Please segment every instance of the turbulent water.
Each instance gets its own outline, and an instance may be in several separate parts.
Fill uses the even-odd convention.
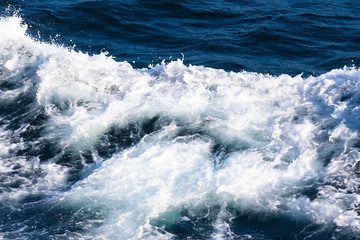
[[[360,239],[360,69],[355,66],[360,57],[360,26],[359,7],[351,3],[322,1],[305,5],[275,1],[197,3],[190,1],[179,3],[164,1],[60,1],[0,1],[3,13],[0,19],[0,239]]]

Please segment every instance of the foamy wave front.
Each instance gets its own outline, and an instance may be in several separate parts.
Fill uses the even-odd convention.
[[[207,225],[207,230],[199,230],[199,236],[217,239],[224,239],[242,235],[234,227],[239,216],[248,215],[261,218],[279,216],[304,224],[303,234],[309,234],[307,226],[317,226],[313,236],[327,230],[356,237],[360,229],[359,204],[360,159],[358,134],[359,122],[360,70],[354,67],[333,70],[320,76],[304,78],[300,75],[295,77],[287,75],[273,76],[248,72],[231,72],[199,66],[186,66],[179,60],[161,64],[144,69],[134,69],[128,62],[118,62],[105,54],[90,55],[52,44],[38,42],[26,35],[26,27],[18,16],[0,19],[0,104],[3,111],[1,118],[0,168],[8,183],[3,185],[0,200],[8,205],[35,194],[43,196],[42,201],[55,202],[78,216],[68,219],[68,224],[82,228],[68,235],[130,239],[173,238],[176,234],[174,229],[190,222],[194,229]],[[16,116],[16,107],[21,99],[29,99],[21,121]],[[28,175],[9,174],[15,168],[28,170]],[[16,186],[9,183],[20,178],[24,182]],[[74,172],[79,175],[74,181],[72,176]],[[16,233],[8,231],[8,237]],[[33,134],[31,139],[26,133]],[[39,147],[38,151],[30,150]]]

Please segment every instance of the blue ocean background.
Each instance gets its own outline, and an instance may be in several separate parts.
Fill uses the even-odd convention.
[[[165,60],[182,58],[181,53],[185,56],[185,64],[201,65],[229,71],[251,71],[278,75],[283,74],[297,75],[303,73],[309,75],[316,75],[345,66],[351,66],[359,61],[359,5],[357,1],[323,1],[182,1],[178,2],[168,1],[1,1],[2,12],[7,8],[18,11],[29,26],[29,34],[38,38],[38,32],[42,41],[50,42],[55,39],[56,43],[71,47],[75,45],[75,49],[90,53],[108,52],[119,61],[128,61],[138,68],[146,67],[152,63],[158,63]]]
[[[360,122],[360,1],[303,0],[205,1],[86,0],[40,1],[0,0],[0,239],[360,239]]]

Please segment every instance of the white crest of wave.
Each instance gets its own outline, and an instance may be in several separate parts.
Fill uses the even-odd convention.
[[[37,70],[34,77],[38,82],[37,98],[38,104],[44,106],[50,118],[46,132],[59,135],[62,144],[74,146],[78,150],[91,148],[110,127],[124,128],[132,123],[138,123],[158,116],[170,119],[172,123],[145,137],[136,145],[117,153],[66,193],[63,200],[72,206],[85,206],[91,209],[105,208],[109,216],[96,233],[104,237],[118,236],[135,239],[157,237],[171,238],[170,233],[152,224],[153,220],[164,214],[170,219],[181,220],[181,207],[186,206],[194,211],[216,205],[225,207],[214,222],[214,238],[220,238],[229,230],[226,209],[227,204],[234,204],[237,208],[257,212],[283,214],[288,217],[305,219],[322,224],[335,224],[339,227],[350,227],[358,232],[360,221],[356,208],[359,198],[359,182],[358,171],[359,152],[357,147],[359,123],[353,119],[358,119],[360,111],[358,107],[360,71],[355,68],[338,69],[317,77],[292,77],[288,75],[274,76],[245,72],[237,73],[197,66],[185,66],[181,60],[161,64],[145,69],[133,69],[128,62],[118,62],[104,54],[90,55],[53,45],[36,42],[25,34],[26,29],[19,18],[13,17],[0,20],[0,66],[2,71],[13,74],[29,66],[36,66]],[[196,135],[176,137],[181,128],[202,129],[203,136]],[[232,149],[218,159],[211,150],[219,143]],[[303,192],[310,187],[317,190],[316,196],[308,196]]]

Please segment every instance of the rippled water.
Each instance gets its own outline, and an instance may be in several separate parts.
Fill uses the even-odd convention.
[[[79,0],[75,1],[42,1],[3,1],[2,8],[11,5],[22,13],[34,37],[39,32],[44,42],[55,38],[57,43],[72,46],[76,43],[76,49],[92,53],[107,51],[119,61],[125,60],[140,68],[171,58],[182,58],[181,53],[185,54],[185,63],[235,71],[245,70],[279,75],[284,73],[295,75],[303,73],[317,75],[345,65],[350,66],[359,62],[360,31],[359,4],[355,1],[282,1],[185,1],[181,2],[167,1],[86,1]]]
[[[0,36],[0,238],[7,239],[330,239],[358,239],[360,228],[360,154],[359,133],[360,71],[357,67],[359,59],[359,6],[355,2],[303,1],[200,2],[186,1],[179,3],[164,1],[1,1]]]

